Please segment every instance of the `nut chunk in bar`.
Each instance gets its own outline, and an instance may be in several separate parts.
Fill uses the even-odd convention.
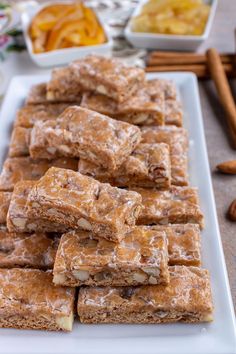
[[[170,277],[170,281],[168,285],[146,285],[139,287],[85,287],[80,289],[77,309],[81,323],[157,323],[180,322],[194,323],[201,322],[209,322],[213,320],[213,308],[210,281],[208,271],[196,267],[175,266],[169,267]]]
[[[145,81],[145,73],[143,69],[136,67],[126,67],[120,60],[90,55],[83,59],[78,60],[70,64],[70,68],[72,69],[74,80],[81,84],[85,90],[92,91],[112,98],[116,101],[121,102],[125,100],[129,97],[143,85]]]
[[[0,226],[6,224],[7,214],[11,199],[12,194],[13,193],[9,192],[0,191]]]
[[[70,228],[88,230],[98,236],[109,240],[118,242],[125,237],[125,235],[134,225],[142,207],[142,201],[141,197],[138,193],[112,187],[108,184],[101,183],[90,177],[84,176],[79,173],[70,170],[55,168],[54,167],[49,169],[45,175],[36,183],[29,194],[27,203],[28,209],[28,216],[38,218],[42,218],[51,222],[55,222]]]
[[[57,253],[53,271],[54,277],[53,281],[56,285],[81,286],[79,285],[117,286],[168,283],[169,279],[168,264],[168,256],[167,241],[165,233],[139,226],[130,231],[121,242],[116,244],[104,239],[93,240],[91,233],[82,231],[75,231],[63,235],[60,241],[59,248]]]
[[[1,228],[0,231],[0,268],[13,268],[24,267],[38,269],[49,269],[53,268],[55,258],[59,240],[59,237],[48,236],[50,234],[42,233],[36,233],[32,234],[22,233],[12,233],[8,232],[6,228],[5,229]]]
[[[4,163],[2,171],[0,175],[0,191],[12,191],[16,183],[23,180],[38,180],[50,167],[54,166],[62,168],[66,168],[76,170],[78,169],[78,160],[71,158],[60,158],[49,161],[47,160],[33,160],[29,157],[15,157],[13,158],[7,158]]]
[[[115,120],[95,112],[76,106],[71,106],[60,115],[56,121],[40,122],[36,123],[31,133],[30,154],[32,158],[54,158],[55,154],[60,156],[79,157],[88,160],[104,167],[113,170],[120,166],[136,147],[141,139],[141,133],[138,127],[127,123]]]
[[[168,240],[169,265],[201,266],[200,239],[200,227],[196,224],[174,224],[170,225],[165,225],[167,226],[157,225],[151,226],[149,227],[158,231],[165,232]]]
[[[75,289],[66,287],[55,287],[52,282],[52,271],[45,271],[29,269],[16,269],[0,269],[0,289],[1,287],[0,298],[1,309],[0,318],[0,327],[7,328],[30,329],[36,329],[58,331],[71,331],[73,326],[74,312],[73,314],[75,295]]]
[[[40,232],[65,232],[69,230],[68,228],[60,224],[54,223],[40,218],[39,216],[35,217],[31,217],[27,215],[27,210],[26,205],[28,196],[35,183],[34,181],[21,181],[16,184],[13,191],[8,211],[7,218],[7,227],[10,232],[31,233],[35,231]]]
[[[155,187],[159,189],[168,189],[170,185],[170,179],[171,175],[170,166],[170,161],[169,146],[166,144],[139,144],[138,146],[122,165],[114,172],[100,167],[92,163],[82,159],[79,160],[78,169],[80,173],[91,176],[102,182],[107,182],[115,186],[121,187],[130,186],[151,187]]]
[[[140,194],[141,194],[144,208],[141,212],[137,222],[139,225],[158,224],[165,225],[169,223],[174,224],[184,223],[183,224],[189,223],[198,224],[203,229],[204,222],[203,215],[200,209],[197,189],[188,187],[171,187],[169,190],[159,191],[155,189],[131,188]]]

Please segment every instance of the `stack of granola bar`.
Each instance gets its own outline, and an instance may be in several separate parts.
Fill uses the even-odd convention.
[[[49,82],[32,87],[25,104],[17,113],[8,154],[0,176],[0,300],[1,306],[0,327],[8,327],[72,331],[75,302],[77,300],[77,312],[82,323],[122,323],[207,322],[212,320],[213,305],[208,271],[201,268],[200,231],[204,225],[203,216],[200,209],[197,189],[188,185],[188,139],[186,130],[182,126],[183,111],[173,83],[162,79],[146,80],[143,69],[124,66],[120,61],[96,56],[89,56],[70,64],[67,68],[54,69]]]

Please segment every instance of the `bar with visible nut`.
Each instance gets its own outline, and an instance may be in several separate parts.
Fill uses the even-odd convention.
[[[77,231],[73,231],[62,236],[57,253],[53,272],[54,276],[53,280],[56,285],[81,286],[81,285],[102,286],[118,286],[168,283],[169,279],[168,266],[168,254],[166,234],[163,232],[143,227],[135,227],[132,231],[128,232],[125,237],[121,242],[116,244],[104,239],[93,239],[91,232]]]
[[[9,157],[15,157],[28,156],[29,154],[29,149],[30,139],[31,129],[18,126],[17,126],[13,129],[9,147]]]
[[[176,86],[174,82],[170,80],[164,79],[162,79],[158,78],[160,79],[155,79],[147,80],[147,83],[146,83],[149,94],[152,98],[153,99],[154,99],[159,96],[160,92],[164,93],[164,96],[165,100],[170,99],[176,100],[177,99],[177,95]]]
[[[187,154],[188,150],[188,138],[186,129],[174,126],[152,127],[145,127],[145,126],[141,128],[142,136],[142,143],[164,143],[168,144],[170,148],[171,170],[171,183],[175,185],[183,186],[188,184],[188,173],[187,168],[188,162],[188,158]]]
[[[11,198],[12,194],[11,192],[0,191],[0,226],[6,224],[7,214],[10,203]]]
[[[46,97],[49,102],[75,102],[79,105],[81,101],[83,90],[79,82],[74,77],[72,68],[69,65],[68,67],[60,68],[53,69],[50,81],[47,83],[46,92]]]
[[[109,185],[101,183],[90,177],[82,175],[78,172],[52,167],[46,173],[35,185],[32,189],[28,197],[27,205],[28,209],[28,216],[32,217],[39,218],[58,223],[73,229],[78,228],[91,231],[99,237],[118,242],[122,240],[127,232],[134,226],[142,207],[142,201],[141,197],[138,193],[117,188]]]
[[[90,91],[110,97],[119,102],[124,101],[140,88],[141,88],[145,81],[145,73],[143,69],[136,67],[128,67],[123,64],[122,61],[112,58],[108,58],[100,56],[91,55],[71,63],[70,67],[73,73],[73,80],[82,86],[84,90]]]
[[[179,187],[173,186],[168,190],[161,191],[154,189],[143,189],[145,188],[132,187],[132,189],[139,193],[142,197],[143,208],[138,218],[137,224],[141,225],[158,224],[165,225],[169,223],[174,224],[184,223],[184,224],[188,223],[199,224],[200,228],[203,228],[204,224],[204,220],[203,215],[200,209],[197,189],[189,187]]]
[[[44,104],[48,103],[46,95],[47,88],[47,84],[45,81],[44,83],[36,84],[31,87],[26,99],[25,103],[28,105],[32,104],[33,105]]]
[[[18,110],[14,124],[15,127],[20,126],[26,128],[32,128],[36,121],[41,121],[54,120],[71,104],[67,103],[59,103],[57,104],[46,104],[28,105],[24,106]]]
[[[176,125],[177,127],[181,127],[183,124],[183,112],[181,103],[179,101],[171,99],[167,99],[166,101],[165,99],[165,124],[168,125]]]
[[[209,322],[213,320],[213,306],[209,275],[207,270],[194,267],[174,266],[169,268],[170,276],[170,281],[168,285],[149,285],[137,287],[82,287],[80,290],[77,308],[81,323],[158,323],[181,322],[193,323],[202,322]]]
[[[31,190],[35,184],[35,181],[22,181],[17,183],[16,183],[12,194],[10,204],[8,209],[7,218],[7,227],[10,232],[24,233],[41,232],[65,232],[71,229],[63,225],[50,221],[42,219],[39,215],[32,217],[28,216],[27,211],[26,205],[28,196]]]
[[[201,264],[200,239],[200,227],[196,224],[170,224],[168,225],[159,225],[149,226],[150,228],[158,231],[165,232],[168,240],[169,265],[200,266]]]
[[[32,234],[22,233],[14,233],[8,232],[6,228],[5,229],[1,228],[0,231],[0,268],[17,268],[21,267],[39,269],[49,269],[53,268],[54,263],[59,241],[59,237],[53,236],[48,235],[50,234],[36,232]]]
[[[83,158],[103,167],[113,170],[120,166],[136,147],[141,139],[141,133],[138,127],[127,123],[118,121],[90,110],[75,106],[71,106],[62,113],[56,121],[37,122],[31,132],[30,155],[33,158],[45,158],[49,159],[59,155]]]
[[[140,125],[164,125],[165,108],[164,95],[161,91],[154,103],[149,95],[144,85],[140,90],[123,102],[119,103],[113,100],[109,97],[99,94],[89,93],[85,93],[82,99],[81,106],[98,112],[109,116],[113,118],[133,124]]]
[[[95,178],[102,182],[107,182],[114,186],[122,187],[129,186],[154,187],[162,189],[168,189],[170,186],[170,179],[171,175],[170,166],[170,160],[169,147],[167,144],[161,143],[159,144],[140,144],[119,168],[114,172],[100,167],[92,163],[82,159],[79,160],[78,167],[79,172],[81,173]]]
[[[75,289],[66,287],[55,287],[52,282],[52,272],[32,269],[0,269],[0,289],[1,287],[0,297],[1,308],[0,315],[0,327],[4,328],[35,329],[57,331],[71,331],[73,326],[74,312]]]
[[[49,161],[47,160],[33,160],[29,157],[16,157],[14,158],[7,158],[3,165],[2,171],[0,175],[0,191],[12,191],[16,183],[23,180],[37,180],[52,166],[54,166],[76,170],[78,169],[78,160],[71,158],[60,158]]]

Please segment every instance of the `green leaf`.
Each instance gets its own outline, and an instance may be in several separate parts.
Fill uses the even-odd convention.
[[[11,30],[6,32],[6,34],[12,37],[20,36],[24,33],[20,30],[14,29]]]
[[[13,51],[17,52],[20,52],[26,49],[25,45],[16,44],[12,44],[10,45],[6,48],[7,53],[8,52],[15,52]]]

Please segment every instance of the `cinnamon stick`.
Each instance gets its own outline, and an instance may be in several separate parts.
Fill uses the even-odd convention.
[[[235,149],[236,147],[236,108],[235,104],[230,88],[220,57],[216,49],[212,48],[206,52],[208,64],[208,68],[212,78],[214,82],[222,105],[225,111],[226,115],[227,122],[232,139]]]
[[[178,53],[172,53],[167,56],[163,56],[163,54],[159,54],[158,52],[155,54],[150,54],[147,60],[147,64],[148,66],[161,65],[165,65],[192,64],[206,64],[207,60],[206,55],[200,54],[194,54],[188,55],[191,53],[184,53],[181,55]],[[229,63],[236,63],[235,55],[229,54],[227,55],[221,55],[221,59],[222,63],[226,64]]]
[[[202,64],[194,64],[188,65],[184,64],[178,65],[159,65],[147,66],[145,70],[147,71],[145,72],[175,72],[177,71],[192,72],[196,74],[198,78],[206,78],[210,76],[209,70],[208,69],[206,65]],[[229,75],[233,75],[233,68],[231,64],[224,64],[224,68],[225,72]]]

